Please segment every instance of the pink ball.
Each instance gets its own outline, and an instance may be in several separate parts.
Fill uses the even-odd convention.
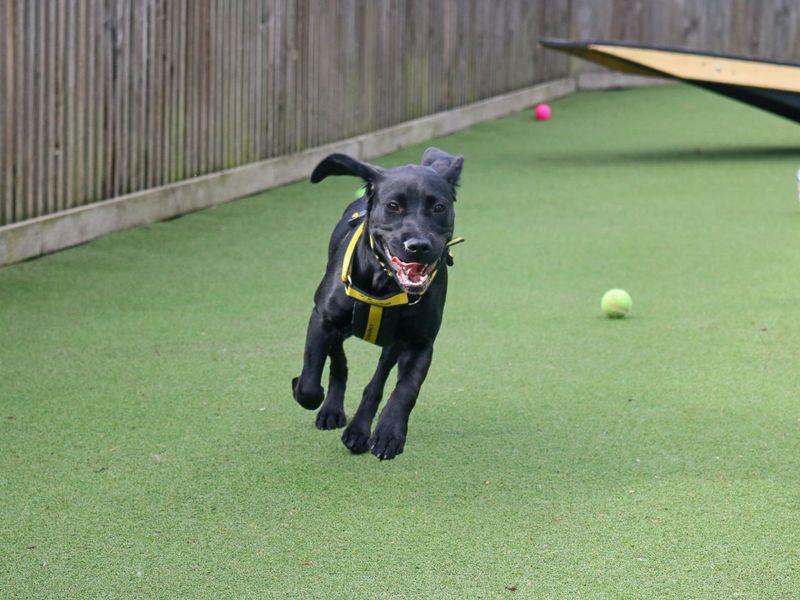
[[[535,106],[534,113],[536,120],[541,121],[546,121],[550,119],[552,114],[552,111],[549,105],[545,104],[539,104]]]

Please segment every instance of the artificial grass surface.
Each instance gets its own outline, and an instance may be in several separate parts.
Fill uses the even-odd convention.
[[[707,93],[680,86],[620,92],[584,93],[553,103],[554,120],[535,124],[528,113],[480,125],[433,143],[467,158],[457,208],[457,233],[468,241],[457,249],[445,319],[429,376],[411,420],[406,453],[390,463],[348,453],[334,432],[319,432],[290,395],[289,380],[299,373],[310,299],[323,271],[328,232],[360,183],[348,178],[293,185],[177,220],[117,234],[77,248],[0,271],[0,595],[5,598],[673,598],[795,598],[800,591],[800,372],[800,267],[797,250],[800,220],[793,179],[800,157],[797,125]],[[355,339],[345,345],[350,362],[349,415],[373,370],[379,350]],[[633,317],[619,322],[600,318],[599,297],[610,287],[625,287],[634,297]],[[425,144],[374,162],[389,165],[418,161]]]

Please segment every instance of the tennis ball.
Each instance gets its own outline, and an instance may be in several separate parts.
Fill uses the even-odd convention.
[[[550,119],[552,115],[552,111],[548,104],[537,104],[534,109],[534,115],[537,121],[546,121]]]
[[[630,296],[625,290],[619,289],[611,289],[604,294],[601,301],[601,308],[603,313],[610,318],[621,318],[627,315],[631,309],[632,305],[632,300]]]
[[[357,190],[355,194],[355,199],[359,199],[365,195],[366,195],[367,191],[367,190],[366,186],[363,186]]]

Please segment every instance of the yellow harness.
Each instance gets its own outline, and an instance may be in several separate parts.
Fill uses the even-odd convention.
[[[394,327],[387,327],[384,309],[407,305],[414,305],[420,301],[425,292],[420,293],[413,301],[405,291],[380,297],[373,296],[361,290],[353,284],[351,277],[353,257],[357,243],[364,233],[366,221],[362,221],[357,227],[348,243],[343,259],[341,277],[346,295],[367,305],[367,307],[355,306],[353,320],[353,330],[354,334],[373,344],[384,345],[394,339]],[[461,238],[455,238],[446,244],[449,253],[449,247],[465,240]],[[432,283],[438,272],[438,268],[431,273],[430,279]],[[393,275],[378,258],[381,265],[390,277]],[[364,214],[356,213],[351,220],[359,219]],[[371,244],[374,250],[374,240],[370,239]],[[396,321],[396,314],[390,321]],[[368,311],[363,310],[368,307]]]

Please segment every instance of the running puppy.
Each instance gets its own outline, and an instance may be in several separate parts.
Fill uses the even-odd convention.
[[[364,391],[361,403],[341,438],[346,447],[356,454],[369,450],[381,460],[391,459],[403,452],[410,415],[431,362],[434,342],[440,327],[446,298],[448,265],[453,265],[448,247],[463,240],[453,238],[455,192],[464,159],[434,148],[425,150],[421,164],[384,169],[341,154],[332,154],[319,163],[310,177],[314,184],[333,174],[359,177],[366,182],[366,194],[347,207],[330,240],[326,272],[316,292],[306,338],[302,373],[291,382],[294,399],[307,410],[320,408],[315,421],[319,429],[341,428],[347,423],[343,405],[348,370],[342,342],[352,334],[383,347],[375,373]],[[398,365],[397,384],[372,431],[372,425],[390,370]],[[327,396],[320,383],[327,356],[331,359]]]

